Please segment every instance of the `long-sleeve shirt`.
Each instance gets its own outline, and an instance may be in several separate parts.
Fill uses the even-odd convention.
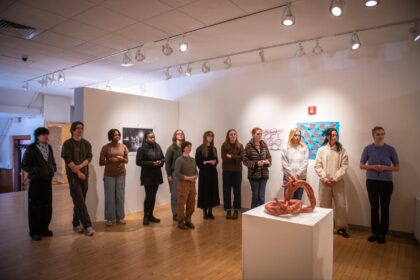
[[[332,148],[328,143],[318,150],[315,162],[315,170],[318,175],[322,181],[327,178],[333,179],[338,182],[343,178],[348,168],[348,156],[346,151],[342,148],[339,153],[335,144]]]
[[[271,156],[267,145],[261,140],[260,149],[257,149],[252,139],[246,144],[244,151],[243,160],[243,164],[248,167],[248,179],[254,180],[269,179],[269,172],[268,167],[270,167],[272,163]],[[258,160],[268,160],[270,164],[266,164],[262,166],[258,166]]]
[[[123,176],[126,174],[126,170],[125,165],[128,161],[128,148],[123,144],[119,143],[116,145],[109,143],[102,147],[100,154],[99,163],[101,166],[105,166],[104,172],[104,176],[114,177],[119,176]],[[125,158],[125,162],[120,161],[116,163],[112,162],[110,159],[119,156]]]
[[[77,176],[76,174],[72,172],[68,165],[68,164],[72,162],[77,165],[81,164],[83,161],[88,160],[90,163],[93,157],[92,152],[91,144],[86,140],[82,138],[80,141],[76,141],[72,137],[64,142],[61,155],[64,160],[66,164],[66,172],[68,177]],[[87,177],[89,172],[88,166],[86,166],[79,170]]]
[[[173,144],[169,146],[165,154],[165,169],[168,177],[172,176],[173,173],[175,169],[175,162],[178,157],[182,155],[182,149],[175,144]]]
[[[198,173],[196,164],[195,159],[189,156],[187,157],[183,155],[179,157],[178,157],[175,162],[175,178],[178,182],[179,181],[185,180],[185,176],[196,176]]]
[[[242,160],[244,148],[242,144],[237,145],[235,144],[225,143],[221,146],[222,168],[225,171],[231,171],[242,172]],[[233,157],[229,158],[227,157],[227,154],[229,154]]]
[[[290,146],[286,145],[282,147],[282,162],[284,177],[286,179],[291,176],[299,176],[300,179],[306,179],[307,170],[308,164],[308,159],[309,153],[308,149],[306,145],[302,146],[300,145],[294,146]]]

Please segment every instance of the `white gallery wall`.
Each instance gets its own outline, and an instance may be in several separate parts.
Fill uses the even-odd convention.
[[[391,205],[391,230],[414,233],[415,211],[415,197],[420,195],[420,167],[418,163],[420,151],[417,147],[420,139],[419,121],[420,117],[420,46],[411,42],[398,42],[374,46],[365,46],[356,52],[345,50],[333,53],[325,53],[319,56],[309,55],[302,57],[270,62],[206,74],[194,75],[190,78],[180,78],[147,86],[147,93],[159,96],[172,96],[179,99],[179,125],[186,133],[186,138],[194,143],[195,148],[202,142],[202,135],[205,130],[213,130],[216,135],[216,144],[219,151],[228,128],[237,128],[242,144],[250,140],[250,130],[256,126],[263,128],[279,128],[285,130],[285,141],[290,128],[295,127],[297,122],[330,121],[340,121],[340,140],[349,154],[350,166],[345,180],[348,204],[349,224],[370,226],[370,208],[365,187],[365,174],[359,168],[360,156],[364,146],[372,142],[371,129],[378,124],[386,128],[386,141],[397,149],[401,164],[401,171],[393,175],[395,185]],[[272,152],[273,160],[266,195],[266,200],[282,196],[282,176],[281,157],[279,152]],[[244,173],[242,206],[249,208],[251,193],[244,168]],[[318,180],[313,168],[314,163],[311,159],[308,171],[309,182],[318,194]],[[311,117],[307,114],[307,106],[317,106],[317,114]],[[221,170],[219,165],[220,198],[222,198]]]
[[[87,204],[92,220],[103,220],[104,214],[103,167],[99,167],[99,156],[102,146],[108,142],[107,133],[112,128],[118,128],[122,133],[122,127],[153,128],[157,136],[156,140],[161,146],[164,153],[171,142],[173,133],[178,127],[178,102],[137,96],[86,88],[80,88],[75,91],[75,118],[84,122],[85,126],[84,137],[92,143],[93,159],[90,165],[89,189],[87,197]],[[143,210],[143,203],[145,195],[143,186],[140,186],[140,168],[135,165],[135,153],[129,155],[129,161],[126,167],[127,171],[126,180],[125,209],[127,213]],[[157,206],[169,203],[169,185],[165,182],[159,188],[156,201]],[[162,171],[165,180],[166,174],[163,167]]]

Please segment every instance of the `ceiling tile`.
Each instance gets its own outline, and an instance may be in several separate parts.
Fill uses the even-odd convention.
[[[246,14],[242,10],[231,2],[227,0],[216,0],[210,1],[202,0],[193,3],[184,7],[180,8],[180,10],[194,18],[198,19],[206,24],[210,24],[222,21],[228,19]]]
[[[55,32],[66,35],[86,41],[93,40],[107,33],[107,31],[103,30],[87,24],[74,20],[68,20],[56,26],[51,30]]]
[[[7,9],[0,14],[1,18],[21,24],[41,29],[47,29],[65,20],[65,18],[61,16],[36,8],[17,2]]]
[[[232,2],[248,13],[256,12],[259,11],[277,6],[283,5],[288,3],[292,1],[288,0],[257,0],[259,1],[251,0],[231,0]]]
[[[78,14],[95,5],[95,4],[86,0],[74,0],[70,1],[66,0],[20,0],[26,4],[60,15],[67,17],[72,17]]]
[[[91,55],[95,57],[104,56],[104,55],[108,55],[116,51],[116,49],[114,49],[103,46],[91,42],[87,42],[72,48],[72,50],[85,54]]]
[[[159,1],[155,0],[141,0],[143,1],[135,0],[108,0],[100,4],[114,11],[128,16],[134,19],[139,20],[144,20],[163,13],[168,11],[172,9],[171,7]]]
[[[117,34],[119,34],[125,37],[138,42],[140,43],[144,43],[160,39],[168,35],[168,33],[166,33],[151,27],[142,23],[138,23],[123,29],[117,32]]]
[[[34,41],[62,48],[71,48],[80,44],[84,42],[82,40],[63,35],[55,33],[50,31],[47,31],[35,37]]]
[[[130,48],[139,45],[139,42],[134,41],[121,36],[116,34],[110,34],[105,36],[98,39],[94,40],[94,43],[100,44],[100,45],[111,48],[120,50]]]
[[[75,17],[75,19],[85,23],[90,24],[102,29],[109,31],[115,31],[135,23],[135,21],[124,16],[109,10],[101,6],[96,6]]]
[[[179,7],[184,6],[193,2],[198,1],[196,0],[162,0],[160,1],[174,8],[178,8]]]
[[[196,20],[178,11],[175,10],[145,21],[148,24],[156,28],[171,34],[181,33],[203,26],[203,24]]]

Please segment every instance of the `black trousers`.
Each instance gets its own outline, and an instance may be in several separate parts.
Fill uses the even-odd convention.
[[[90,218],[85,201],[88,189],[88,183],[87,179],[85,180],[81,180],[74,176],[69,178],[69,182],[70,192],[74,206],[73,211],[73,218],[72,223],[74,227],[78,226],[82,224],[84,228],[91,227],[92,225]]]
[[[373,234],[378,234],[385,235],[388,233],[389,225],[389,207],[393,190],[393,184],[391,181],[369,180],[369,178],[366,182],[368,194],[369,199],[371,207],[371,229]]]
[[[154,208],[155,204],[156,196],[158,189],[159,185],[145,185],[145,191],[144,210],[144,214],[147,216],[152,215],[153,213]]]
[[[45,233],[49,230],[49,225],[51,221],[52,215],[52,178],[43,178],[41,179],[34,179],[30,180],[30,185],[28,193],[28,212],[29,232],[30,236],[37,235],[41,235]]]
[[[242,176],[242,172],[238,171],[239,172],[233,171],[223,171],[222,175],[223,179],[223,191],[224,209],[227,210],[232,209],[232,205],[231,194],[233,188],[233,193],[234,197],[233,202],[233,208],[236,209],[241,209],[241,188]]]

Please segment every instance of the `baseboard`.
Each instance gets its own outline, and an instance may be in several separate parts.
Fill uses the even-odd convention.
[[[398,237],[416,240],[414,234],[415,233],[401,232],[402,231],[389,230],[388,235]],[[349,224],[349,229],[359,231],[371,232],[371,227],[366,226]],[[418,239],[417,241],[419,242]]]

